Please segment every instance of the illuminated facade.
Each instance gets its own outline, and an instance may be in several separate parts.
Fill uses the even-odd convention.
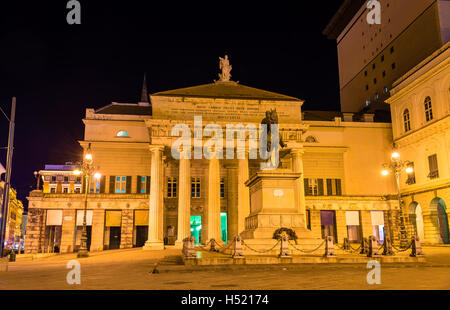
[[[22,226],[22,217],[24,209],[23,205],[21,201],[17,199],[16,192],[14,189],[10,188],[9,202],[8,207],[8,216],[6,228],[6,236],[5,241],[7,249],[11,246],[18,246],[21,241],[23,241]],[[3,200],[4,181],[2,181],[0,184],[0,196],[2,202]]]
[[[401,180],[401,190],[404,201],[404,211],[408,216],[410,232],[420,236],[425,242],[434,244],[443,243],[449,244],[449,224],[447,214],[447,205],[450,201],[450,42],[443,46],[394,83],[394,87],[391,92],[392,97],[387,100],[391,107],[394,141],[401,156],[410,161],[415,172],[409,176],[405,174]]]

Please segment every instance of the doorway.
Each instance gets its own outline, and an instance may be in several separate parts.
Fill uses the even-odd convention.
[[[424,230],[424,226],[422,210],[421,206],[416,202],[412,202],[409,206],[408,211],[409,215],[409,219],[413,230],[414,235],[418,236],[420,241],[424,242],[425,237]]]
[[[148,238],[148,226],[135,226],[136,230],[136,241],[135,246],[138,247],[143,247]]]
[[[333,237],[334,244],[335,243],[337,243],[337,233],[336,222],[335,211],[320,211],[321,221],[321,225],[322,239],[324,239],[329,236]]]
[[[440,198],[436,198],[432,200],[432,205],[434,204],[437,209],[437,213],[438,225],[440,236],[442,243],[446,244],[450,244],[449,234],[449,230],[448,217],[446,211],[446,206],[444,201]]]
[[[193,215],[190,220],[191,230],[191,235],[196,239],[195,244],[198,245],[202,243],[202,223],[201,216],[197,215]]]
[[[120,248],[121,234],[121,227],[109,227],[110,230],[109,235],[109,249],[118,249]]]
[[[227,234],[227,213],[225,212],[221,212],[221,238],[224,243],[227,244],[228,237]]]

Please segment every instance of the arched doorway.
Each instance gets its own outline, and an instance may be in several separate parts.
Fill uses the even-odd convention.
[[[422,215],[422,209],[420,205],[416,202],[413,202],[409,205],[408,209],[409,217],[409,221],[414,229],[413,234],[419,236],[419,240],[423,241],[425,240],[423,216]]]
[[[441,241],[445,244],[450,244],[449,232],[448,219],[445,202],[440,198],[436,197],[438,198],[433,199],[431,203],[432,212],[436,212],[437,216],[437,222]]]

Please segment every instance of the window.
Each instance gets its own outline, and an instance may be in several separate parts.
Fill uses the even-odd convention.
[[[410,118],[410,114],[408,109],[405,109],[403,113],[404,130],[406,132],[410,131],[411,129]]]
[[[200,198],[200,178],[198,177],[194,177],[192,178],[191,179],[191,197],[194,198]]]
[[[384,58],[385,59],[383,54],[381,57],[381,62],[384,62]]]
[[[81,185],[75,185],[74,190],[75,193],[81,193]]]
[[[123,137],[128,138],[129,136],[128,132],[126,131],[119,131],[116,135],[116,137]]]
[[[51,181],[52,183],[56,182],[56,176],[51,176]]]
[[[428,157],[429,167],[429,173],[428,177],[431,179],[439,178],[438,165],[437,159],[437,155],[435,154],[432,155]]]
[[[379,99],[379,95],[377,92],[375,95],[375,100],[378,100]]]
[[[100,193],[100,180],[93,178],[91,181],[89,191],[91,193]],[[116,185],[117,187],[117,183],[116,181]],[[117,189],[116,192],[117,194]]]
[[[377,79],[375,77],[373,81],[375,85],[376,83],[377,85]]]
[[[77,177],[76,179],[76,183],[81,183],[82,182],[82,178],[81,177]]]
[[[374,63],[372,66],[373,71],[376,67],[376,64]]]
[[[224,178],[221,178],[220,183],[220,198],[225,198],[225,182]]]
[[[319,179],[313,178],[315,179],[305,179],[304,182],[305,190],[305,194],[308,196],[323,196],[324,192],[323,179]]]
[[[433,120],[432,102],[430,97],[426,97],[425,102],[425,112],[426,120],[427,122]]]
[[[369,85],[366,84],[366,88],[365,86],[367,92],[369,89]]]
[[[364,73],[364,75],[367,77],[368,74],[366,70]]]
[[[384,87],[384,93],[388,93],[389,90],[388,87]]]
[[[366,106],[368,106],[372,103],[371,102],[370,100],[366,100]]]
[[[137,181],[141,183],[140,186],[140,193],[145,194],[146,192],[147,182],[147,178],[146,176],[142,176],[141,175],[140,180]]]
[[[306,223],[307,229],[311,230],[311,213],[309,209],[307,210],[306,211]]]
[[[69,186],[63,186],[62,188],[62,192],[66,194],[69,193]]]
[[[126,192],[126,177],[124,176],[118,176],[116,177],[115,186],[115,193],[118,194],[125,194]]]
[[[57,190],[56,185],[52,186],[50,186],[50,193],[56,193],[56,188]]]
[[[386,71],[383,71],[382,74],[383,77],[387,76],[386,75]]]
[[[360,216],[359,211],[346,211],[346,219],[348,238],[350,242],[361,242]]]
[[[67,182],[65,183],[69,182],[69,177],[68,176],[64,176],[64,182]]]
[[[327,179],[327,195],[330,196],[341,196],[342,194],[341,183],[341,179]]]
[[[394,69],[396,68],[396,63],[395,62],[393,63],[392,64],[391,66],[393,70]]]
[[[176,198],[177,188],[177,178],[175,177],[168,177],[167,186],[167,197],[170,198]]]
[[[391,54],[394,53],[394,49],[393,45],[390,49],[390,52]]]
[[[415,163],[411,162],[407,165],[408,168],[412,168],[413,170],[413,172],[407,174],[408,178],[407,179],[406,184],[411,185],[416,183],[415,176],[414,164]]]
[[[312,136],[308,136],[305,140],[305,142],[310,143],[316,143],[317,141],[317,139],[316,138]]]

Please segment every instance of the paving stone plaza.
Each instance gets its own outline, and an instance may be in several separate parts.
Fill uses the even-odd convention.
[[[19,257],[17,261],[8,265],[8,272],[0,272],[0,290],[30,289],[57,290],[101,289],[112,290],[256,290],[378,290],[382,289],[401,290],[450,290],[450,247],[424,247],[428,262],[424,264],[381,264],[381,285],[369,285],[366,280],[369,271],[365,264],[343,264],[259,265],[241,267],[232,265],[196,268],[190,268],[177,264],[173,257],[180,255],[180,250],[143,251],[139,249],[116,250],[101,252],[79,260],[81,267],[81,284],[68,285],[66,278],[68,273],[67,262],[76,259],[76,254],[64,254],[31,260],[31,256]],[[152,273],[154,266],[159,262],[156,273]]]

